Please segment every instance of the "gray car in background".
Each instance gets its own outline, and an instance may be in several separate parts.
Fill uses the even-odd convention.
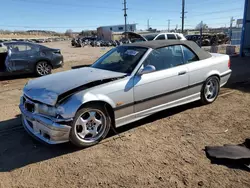
[[[7,47],[7,51],[0,53],[0,75],[6,73],[6,72],[11,73],[34,73],[38,76],[43,76],[51,73],[52,69],[58,68],[63,66],[63,57],[61,53],[60,49],[54,49],[43,46],[38,44],[27,42],[22,42],[19,41],[15,42],[5,42],[0,45]]]
[[[70,141],[80,147],[86,147],[96,144],[106,136],[111,127],[119,127],[143,118],[159,111],[188,103],[199,100],[204,104],[208,104],[215,101],[219,93],[220,87],[226,84],[231,74],[229,56],[218,54],[210,54],[199,47],[196,43],[189,41],[167,40],[155,41],[134,43],[120,46],[112,49],[96,61],[92,66],[58,73],[32,80],[27,83],[23,90],[19,106],[22,114],[23,125],[28,132],[37,138],[50,144],[56,144]]]

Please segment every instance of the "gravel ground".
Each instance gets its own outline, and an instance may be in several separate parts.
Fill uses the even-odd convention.
[[[248,81],[250,70],[249,59],[232,58],[232,69],[235,70],[229,84],[221,90],[221,94],[215,103],[205,106],[200,106],[197,102],[161,112],[142,120],[118,129],[118,134],[111,133],[109,137],[96,146],[81,150],[76,149],[69,144],[65,144],[54,146],[47,146],[32,139],[23,129],[19,127],[0,133],[0,187],[100,187],[198,187],[250,187],[249,170],[243,167],[232,165],[222,165],[212,164],[207,158],[203,150],[206,145],[238,144],[243,142],[250,134],[249,116],[250,112],[250,85]],[[20,123],[17,117],[19,115],[18,104],[22,88],[29,78],[23,76],[0,81],[0,125],[9,124],[16,119]],[[65,42],[51,43],[48,45],[61,48],[65,58],[65,67],[54,72],[65,70],[77,65],[89,64],[108,49],[98,48],[72,48]]]

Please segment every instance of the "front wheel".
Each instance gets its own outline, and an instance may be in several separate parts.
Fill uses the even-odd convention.
[[[211,76],[213,77],[209,77],[204,84],[201,91],[201,100],[202,104],[209,104],[214,102],[218,96],[220,89],[219,78],[215,76]]]
[[[37,76],[42,76],[46,75],[51,74],[52,68],[52,67],[49,63],[45,61],[40,61],[42,62],[38,62],[35,69],[35,72]]]
[[[72,126],[70,134],[70,141],[75,145],[82,148],[94,145],[96,144],[106,137],[110,129],[111,125],[111,119],[108,112],[106,110],[103,106],[96,104],[95,104],[88,106],[84,107],[77,112],[72,124]]]

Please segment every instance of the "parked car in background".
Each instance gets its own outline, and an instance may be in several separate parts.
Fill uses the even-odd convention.
[[[85,37],[83,38],[73,38],[71,41],[71,46],[78,47],[83,47],[87,45],[94,47],[107,47],[116,46],[120,44],[115,41],[111,40],[99,40],[95,37]]]
[[[186,40],[186,39],[183,34],[177,33],[153,33],[139,34],[132,32],[124,32],[123,35],[127,35],[127,36],[131,43],[136,42],[148,41],[157,40]]]
[[[204,104],[208,104],[215,101],[222,86],[227,83],[231,73],[229,59],[229,55],[211,54],[201,49],[198,45],[190,41],[166,40],[134,43],[122,45],[112,49],[101,57],[91,66],[57,73],[29,81],[24,87],[19,106],[22,114],[23,124],[26,130],[34,136],[39,139],[50,144],[56,144],[70,141],[80,147],[92,146],[102,140],[108,133],[111,127],[119,127],[143,118],[159,111],[188,103],[199,100]]]
[[[8,51],[0,54],[0,74],[8,72],[11,73],[34,73],[38,76],[43,76],[51,73],[51,70],[63,66],[63,57],[61,53],[60,49],[56,49],[50,48],[40,45],[34,43],[24,42],[4,42],[3,45],[8,47]]]
[[[202,46],[209,46],[216,45],[227,44],[229,40],[229,38],[226,34],[222,33],[217,33],[219,34],[203,34],[201,39],[201,36],[196,34],[197,35],[189,35],[185,36],[187,40],[193,41],[199,45],[200,45],[200,42]]]

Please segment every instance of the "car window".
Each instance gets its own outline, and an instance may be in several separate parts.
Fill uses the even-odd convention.
[[[26,48],[27,52],[29,50],[31,50],[31,46],[27,45],[26,44]]]
[[[179,39],[182,39],[182,37],[177,34],[176,33],[177,39],[181,40]]]
[[[180,45],[175,45],[171,46],[158,49],[153,50],[149,55],[145,61],[144,60],[143,67],[144,67],[148,65],[152,65],[155,67],[156,71],[158,71],[175,67],[181,65],[183,65],[183,59],[182,50]]]
[[[164,34],[162,34],[158,36],[155,40],[165,40],[166,39]]]
[[[121,54],[116,51],[113,51],[115,52],[110,55],[110,56],[103,60],[102,64],[104,65],[105,64],[110,64],[121,61],[122,59],[123,58],[119,55]]]
[[[176,38],[175,34],[167,34],[168,39],[171,40],[175,40]]]
[[[24,44],[13,44],[9,46],[12,48],[12,52],[14,53],[21,52],[25,52],[31,49],[30,47]]]
[[[96,61],[92,66],[92,67],[106,70],[118,72],[131,74],[134,69],[147,50],[147,48],[137,47],[120,46],[111,50]]]
[[[149,41],[152,41],[157,35],[158,34],[150,34],[146,35],[141,35]]]
[[[199,60],[198,56],[194,53],[188,48],[184,46],[182,46],[183,51],[184,55],[184,63],[190,63],[195,61],[199,61]]]

